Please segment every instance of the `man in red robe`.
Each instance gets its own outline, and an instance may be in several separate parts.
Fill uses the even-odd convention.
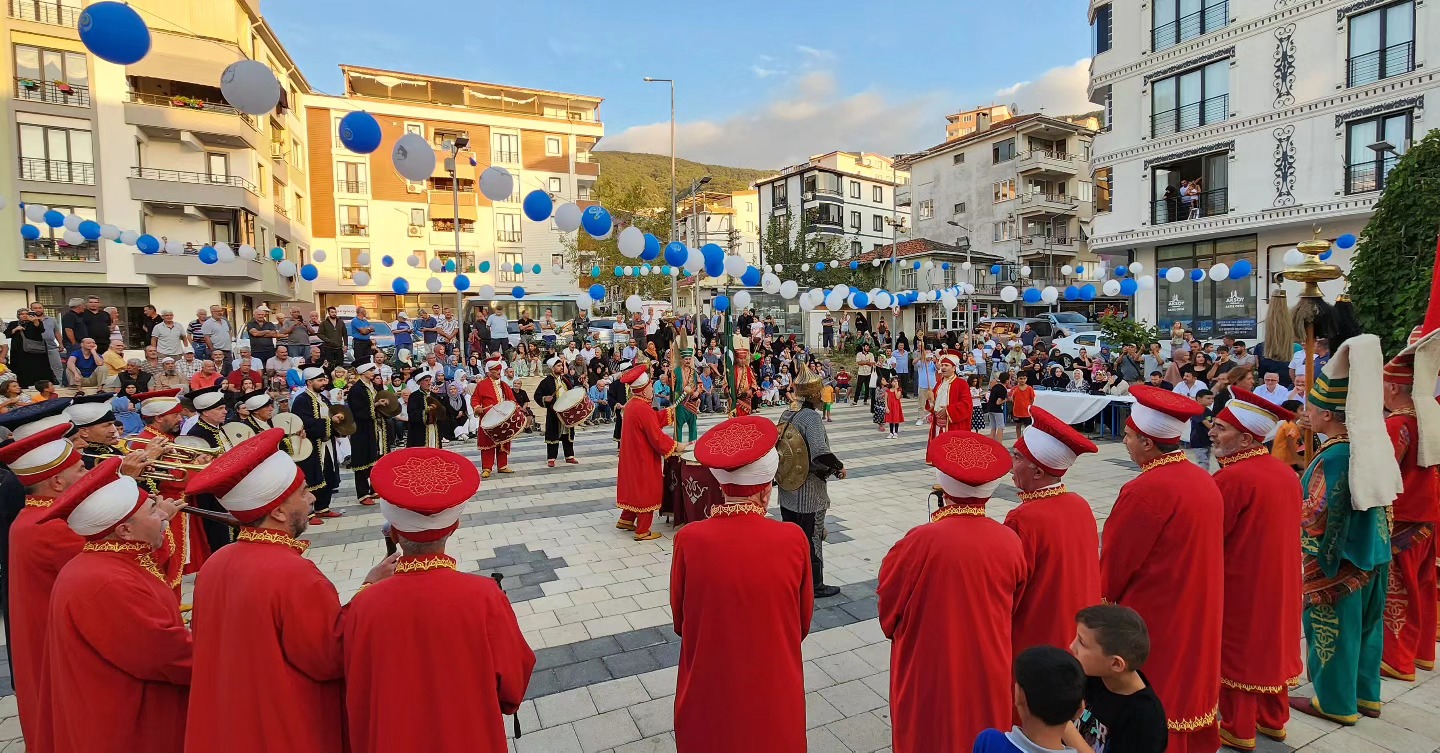
[[[1264,444],[1280,421],[1294,421],[1296,415],[1242,388],[1231,386],[1231,399],[1217,416],[1209,432],[1221,467],[1213,476],[1223,498],[1224,598],[1219,707],[1221,720],[1219,734],[1225,745],[1242,750],[1255,749],[1257,733],[1283,741],[1289,716],[1288,686],[1302,674],[1301,580],[1301,545],[1295,529],[1301,514],[1302,491],[1299,479],[1284,461],[1270,454]]]
[[[178,388],[137,394],[133,399],[146,426],[131,442],[132,447],[141,448],[153,442],[169,443],[177,437],[183,417]],[[170,582],[178,587],[178,582],[185,575],[197,572],[209,553],[209,542],[202,526],[189,515],[176,515],[171,519],[170,544],[173,549],[165,565]],[[181,498],[185,492],[185,481],[177,481],[170,483],[163,483],[155,489],[165,497]]]
[[[1042,644],[1067,649],[1075,636],[1075,613],[1099,602],[1099,536],[1095,516],[1087,500],[1067,489],[1062,478],[1081,455],[1099,451],[1095,444],[1074,429],[1042,409],[1033,408],[1033,424],[1014,445],[1012,477],[1022,503],[1007,515],[1004,523],[1018,535],[1025,553],[1026,571],[1025,586],[1015,610],[1012,631],[1012,654],[1016,656],[1027,648]]]
[[[59,519],[41,522],[56,498],[86,474],[79,454],[65,437],[72,425],[66,422],[0,447],[0,459],[26,488],[24,507],[10,527],[8,560],[13,682],[21,727],[30,750],[42,750],[42,737],[35,728],[42,672],[42,658],[53,585],[61,568],[83,549],[84,540]]]
[[[292,458],[280,447],[285,432],[277,427],[262,432],[223,455],[189,481],[192,493],[212,494],[243,525],[235,543],[214,554],[196,578],[194,597],[194,672],[186,731],[186,749],[195,753],[248,753],[258,750],[333,753],[344,751],[342,707],[342,657],[339,628],[341,608],[335,587],[303,553],[309,544],[296,538],[307,528],[314,498]],[[383,562],[364,581],[368,585],[388,575]]]
[[[887,553],[879,570],[879,621],[884,634],[892,640],[890,687],[893,750],[898,753],[969,750],[979,733],[988,728],[1008,728],[1012,721],[1011,618],[1023,588],[1026,566],[1021,542],[1014,532],[985,516],[985,504],[1013,463],[1001,443],[965,429],[943,432],[930,443],[926,457],[935,466],[943,503],[931,516],[931,522],[914,528]]]
[[[930,412],[930,424],[928,442],[932,443],[939,434],[949,430],[972,430],[973,405],[969,386],[964,378],[956,373],[965,356],[958,350],[948,349],[940,351],[937,360],[938,375],[932,401],[924,408]],[[926,463],[930,464],[928,450]]]
[[[354,753],[395,753],[409,751],[503,753],[508,749],[501,714],[515,714],[524,698],[536,658],[520,631],[513,609],[495,579],[456,571],[456,560],[444,553],[447,539],[457,528],[466,502],[476,494],[481,480],[473,463],[457,453],[431,448],[409,448],[384,455],[371,473],[382,511],[403,553],[395,565],[395,575],[357,593],[341,615],[349,742]]]
[[[515,402],[516,399],[511,387],[500,379],[505,362],[500,358],[495,358],[486,362],[486,378],[478,382],[472,394],[471,403],[476,417],[482,420],[487,412],[503,401]],[[509,451],[512,444],[508,441],[495,446],[482,431],[477,433],[477,440],[482,456],[481,478],[489,478],[493,469],[499,473],[514,473],[508,466]]]
[[[146,494],[132,477],[120,475],[121,460],[117,457],[104,460],[57,499],[45,519],[63,520],[86,541],[81,552],[63,567],[54,585],[46,642],[42,705],[38,717],[49,743],[42,748],[49,753],[130,753],[134,751],[177,753],[183,750],[187,701],[192,669],[192,640],[179,612],[179,604],[154,556],[164,542],[169,517],[180,504]]]
[[[1124,443],[1132,461],[1140,466],[1141,474],[1123,486],[1103,531],[1101,558],[1101,597],[1107,602],[1132,607],[1144,618],[1152,638],[1151,654],[1144,668],[1166,711],[1169,730],[1168,753],[1213,752],[1220,746],[1216,717],[1219,698],[1224,568],[1222,563],[1224,503],[1213,479],[1203,468],[1187,460],[1179,445],[1182,434],[1189,431],[1189,420],[1204,411],[1194,400],[1173,392],[1143,385],[1132,387],[1131,394],[1136,400],[1124,431]]]
[[[682,638],[675,708],[676,745],[680,750],[697,753],[747,751],[803,753],[807,749],[804,680],[800,644],[809,632],[814,602],[808,539],[799,527],[768,518],[766,512],[779,460],[776,425],[761,416],[730,418],[707,431],[696,444],[696,460],[711,469],[726,496],[723,504],[714,507],[708,519],[685,525],[675,537],[671,576],[671,605],[675,631]]]
[[[621,375],[621,380],[631,388],[631,396],[625,406],[619,453],[616,506],[621,510],[620,520],[616,524],[617,529],[635,531],[635,541],[646,541],[660,538],[660,534],[650,529],[655,514],[661,507],[663,494],[663,459],[683,453],[689,444],[678,442],[662,430],[673,419],[673,408],[658,412],[652,406],[653,392],[648,363],[636,365]]]

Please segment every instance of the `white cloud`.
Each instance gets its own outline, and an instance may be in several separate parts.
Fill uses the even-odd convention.
[[[994,92],[994,104],[1017,104],[1021,114],[1040,112],[1053,116],[1076,114],[1099,109],[1085,97],[1088,83],[1090,59],[1084,58],[1071,65],[1051,68],[1034,81],[1023,81]]]
[[[762,79],[767,78],[784,72],[779,69],[762,67],[760,64],[754,64],[749,68],[755,76]]]

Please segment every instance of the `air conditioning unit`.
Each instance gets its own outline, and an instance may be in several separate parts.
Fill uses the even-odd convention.
[[[413,183],[407,183],[406,192],[412,194],[420,194],[424,190],[422,185]]]
[[[409,225],[408,228],[407,233],[409,237],[421,237],[422,229],[420,225]]]
[[[284,144],[280,142],[271,142],[271,156],[275,159],[283,159],[285,156]]]

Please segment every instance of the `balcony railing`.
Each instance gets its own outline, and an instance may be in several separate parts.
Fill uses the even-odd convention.
[[[9,0],[9,14],[11,18],[59,26],[75,27],[81,9],[55,0]]]
[[[1021,153],[1018,158],[1022,161],[1030,159],[1044,159],[1068,162],[1074,160],[1076,155],[1072,155],[1064,151],[1056,150],[1037,149]]]
[[[1158,26],[1152,31],[1152,51],[1159,51],[1184,41],[1218,30],[1228,24],[1228,2],[1222,2],[1179,18],[1175,21]]]
[[[368,225],[361,224],[345,223],[340,225],[340,234],[343,236],[369,236]]]
[[[1347,194],[1356,194],[1382,190],[1385,186],[1389,174],[1398,162],[1398,156],[1388,155],[1382,160],[1373,160],[1345,166],[1345,189]]]
[[[1022,245],[1027,246],[1051,247],[1056,246],[1071,246],[1076,243],[1076,239],[1072,237],[1058,236],[1053,237],[1037,234],[1031,235],[1023,236],[1021,240]]]
[[[132,167],[130,171],[130,177],[171,182],[232,186],[244,189],[253,194],[259,195],[257,187],[252,183],[243,177],[228,175],[149,168]]]
[[[802,194],[802,198],[809,200],[819,196],[825,196],[842,197],[843,194],[840,188],[818,187],[808,187],[803,190]]]
[[[277,215],[289,218],[290,214],[289,210],[279,203],[275,203],[273,206],[273,212]]]
[[[89,163],[27,158],[21,157],[20,162],[20,176],[22,180],[91,185],[95,184],[94,165]]]
[[[1177,197],[1152,201],[1152,224],[1162,224],[1203,218],[1228,214],[1228,188],[1220,188],[1202,192],[1197,196]]]
[[[517,164],[520,162],[519,152],[515,151],[497,150],[492,152],[492,160],[494,163]]]
[[[337,179],[337,191],[344,193],[365,193],[368,187],[366,181]]]
[[[23,255],[26,260],[75,262],[100,262],[99,244],[95,240],[78,245],[69,245],[58,239],[41,239],[23,241]]]
[[[368,266],[354,265],[345,265],[341,271],[341,276],[343,280],[352,280],[357,272],[364,271],[367,275],[370,274],[370,269]]]
[[[513,230],[497,229],[497,241],[504,242],[517,243],[521,241],[522,233],[520,230]]]
[[[444,232],[454,232],[455,228],[454,221],[447,219],[432,219],[431,226],[433,231]],[[475,232],[474,221],[462,221],[460,224],[460,233],[471,233]]]
[[[575,152],[575,162],[580,163],[595,163],[599,161],[592,156],[590,152]]]
[[[1169,110],[1152,114],[1152,137],[1175,133],[1226,120],[1228,116],[1228,94],[1224,94]]]
[[[1410,72],[1415,69],[1414,48],[1413,42],[1404,42],[1347,59],[1347,86],[1351,87],[1369,84],[1383,79]]]
[[[91,103],[89,87],[54,81],[45,81],[20,77],[16,77],[16,98],[23,101],[44,103],[88,108]]]
[[[256,122],[254,117],[238,110],[228,104],[201,100],[197,98],[174,95],[167,95],[136,92],[130,92],[127,96],[127,101],[134,103],[156,106],[212,112],[238,117],[252,127],[256,127]]]

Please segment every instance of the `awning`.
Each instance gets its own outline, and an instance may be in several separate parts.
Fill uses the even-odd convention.
[[[178,81],[218,88],[224,71],[229,65],[245,58],[237,49],[209,40],[153,31],[151,51],[140,61],[126,67],[126,75]]]
[[[429,209],[429,216],[433,219],[452,219],[454,215],[454,207],[451,201],[447,200],[442,203],[431,203]],[[477,219],[477,207],[472,203],[468,205],[464,203],[467,199],[473,202],[473,194],[462,194],[459,210],[461,219],[473,221]]]

